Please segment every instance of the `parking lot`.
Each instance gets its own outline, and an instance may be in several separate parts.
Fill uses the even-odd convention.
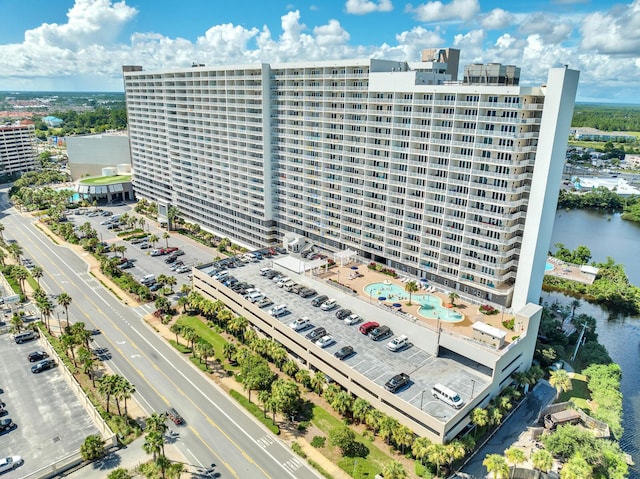
[[[3,476],[8,479],[23,477],[70,455],[78,452],[82,443],[89,434],[100,434],[83,407],[62,376],[58,366],[37,374],[31,373],[31,368],[35,363],[30,363],[27,357],[32,351],[43,350],[41,339],[16,344],[10,334],[1,334],[0,339],[0,387],[3,391],[0,395],[0,401],[6,404],[6,412],[0,419],[10,418],[16,426],[7,431],[0,432],[0,456],[20,455],[24,461],[23,465]]]
[[[273,260],[267,259],[258,262],[245,263],[242,267],[230,268],[227,273],[241,281],[251,283],[274,302],[263,310],[286,304],[289,313],[277,319],[287,325],[302,317],[309,318],[311,325],[295,334],[306,335],[316,327],[324,327],[335,341],[323,349],[328,354],[334,354],[344,346],[352,346],[355,352],[344,360],[345,367],[353,368],[381,387],[392,377],[400,372],[411,375],[409,384],[397,392],[398,396],[440,420],[447,421],[457,413],[454,408],[431,396],[431,388],[437,383],[442,383],[455,390],[467,401],[490,383],[490,377],[468,361],[462,361],[452,355],[436,357],[429,354],[416,344],[412,344],[410,332],[402,329],[406,322],[358,297],[346,294],[312,277],[299,275],[277,266],[273,268],[299,283],[315,289],[318,294],[305,298],[277,286],[276,282],[260,274],[260,269],[273,265]],[[374,341],[370,337],[359,332],[359,326],[369,321],[375,321],[381,325],[390,325],[392,334],[379,341]],[[403,334],[409,334],[409,345],[397,352],[390,351],[386,346],[392,339]],[[343,307],[362,317],[362,323],[350,325],[335,316]],[[320,294],[336,300],[337,306],[328,311],[312,305],[313,301]]]

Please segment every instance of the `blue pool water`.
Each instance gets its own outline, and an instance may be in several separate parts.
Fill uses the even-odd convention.
[[[546,261],[545,270],[546,271],[550,271],[554,269],[554,267],[551,263],[547,262]]]
[[[446,322],[458,322],[464,319],[463,315],[443,306],[441,299],[434,295],[422,293],[424,294],[411,294],[411,301],[421,305],[417,313],[421,316],[430,319],[439,319]],[[368,284],[364,289],[365,293],[376,299],[384,296],[388,302],[393,303],[403,300],[409,300],[409,293],[405,291],[403,287],[395,284],[386,284],[382,282]]]

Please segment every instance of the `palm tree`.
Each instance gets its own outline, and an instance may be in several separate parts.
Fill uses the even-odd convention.
[[[533,465],[536,470],[546,473],[550,471],[553,465],[553,458],[552,454],[548,451],[544,449],[537,449],[531,456],[531,460]]]
[[[564,464],[560,474],[560,479],[589,479],[593,477],[593,469],[579,453],[577,453]]]
[[[424,460],[427,456],[431,442],[428,438],[424,437],[418,437],[413,443],[411,449],[412,455],[424,465]]]
[[[12,270],[12,275],[19,284],[21,294],[25,295],[24,286],[24,281],[28,278],[29,274],[28,270],[21,266],[17,266]]]
[[[466,451],[467,451],[464,443],[459,440],[454,440],[446,445],[448,454],[448,467],[450,471],[452,465],[454,461],[459,460],[465,457]]]
[[[176,342],[179,346],[180,342],[179,340],[179,336],[182,332],[183,328],[183,326],[177,323],[174,323],[170,328],[170,332],[174,333],[176,338]]]
[[[489,407],[488,412],[489,419],[491,424],[494,425],[499,425],[503,418],[503,414],[501,410],[497,407]]]
[[[327,381],[325,374],[318,370],[311,378],[311,384],[312,388],[317,394],[321,394],[322,391]]]
[[[224,327],[226,331],[228,327],[228,322],[233,318],[233,314],[229,309],[225,308],[218,312],[216,316],[219,324]]]
[[[136,391],[135,386],[122,376],[118,376],[118,382],[117,395],[118,399],[122,399],[124,402],[124,406],[125,416],[129,415],[128,414],[127,401]]]
[[[205,369],[208,369],[208,358],[215,354],[214,348],[208,341],[202,340],[196,344],[196,349],[198,350],[200,357],[200,362],[204,357]]]
[[[166,243],[166,248],[168,248],[168,241],[171,236],[170,235],[168,232],[164,232],[162,236],[163,240],[164,238]]]
[[[509,468],[504,457],[498,454],[488,454],[483,461],[483,465],[487,470],[489,474],[493,474],[494,479],[507,479],[509,476]]]
[[[43,269],[39,266],[35,265],[31,270],[31,274],[33,278],[37,280],[38,287],[40,287],[39,279],[43,277]]]
[[[399,422],[394,418],[385,414],[384,413],[379,422],[379,433],[381,438],[388,444],[390,444],[390,440],[395,429],[399,427]]]
[[[14,313],[12,317],[11,322],[12,328],[15,333],[20,333],[24,325],[24,316],[23,318],[24,312],[20,312],[23,314]]]
[[[418,291],[420,289],[415,281],[409,281],[405,286],[405,291],[409,293],[409,301],[408,305],[411,305],[412,294]]]
[[[125,468],[121,467],[111,471],[107,476],[107,479],[132,479],[133,477]]]
[[[109,414],[110,400],[116,389],[117,375],[106,374],[100,379],[98,388],[98,392],[104,396],[106,400],[106,410]]]
[[[151,431],[147,433],[143,446],[143,450],[148,454],[152,454],[154,462],[156,460],[156,456],[161,453],[164,449],[164,444],[165,440],[163,434],[157,431]]]
[[[151,243],[152,247],[155,247],[155,243],[158,242],[159,239],[157,235],[153,234],[152,234],[148,237],[148,241]]]
[[[572,309],[572,320],[575,316],[575,313],[577,308],[581,306],[581,302],[579,299],[575,299],[571,301],[570,305]]]
[[[513,464],[513,467],[512,471],[511,476],[513,478],[516,469],[518,464],[525,462],[526,458],[525,453],[519,448],[512,446],[504,451],[507,461]]]
[[[105,442],[100,435],[95,434],[87,436],[85,440],[81,446],[80,450],[82,458],[86,461],[91,461],[100,458],[104,454],[105,446]]]
[[[392,440],[396,447],[400,447],[402,453],[404,456],[405,448],[410,447],[413,443],[415,439],[415,435],[411,429],[403,425],[399,425],[392,433]]]
[[[478,428],[482,428],[486,427],[489,423],[489,418],[487,410],[482,408],[477,407],[471,411],[471,422]]]
[[[360,398],[356,398],[352,406],[352,410],[353,418],[359,423],[364,421],[367,413],[371,407],[370,403],[364,399]]]
[[[57,296],[57,303],[64,308],[65,312],[65,316],[67,321],[67,324],[69,324],[69,317],[68,308],[71,303],[72,303],[72,299],[70,295],[65,292],[62,293]]]
[[[556,399],[558,398],[561,392],[566,392],[572,389],[572,381],[565,369],[560,369],[550,373],[549,381],[550,385],[556,389]]]
[[[83,347],[78,350],[78,358],[85,374],[86,374],[91,378],[93,386],[95,387],[95,377],[93,373],[96,364],[91,351]]]
[[[223,353],[224,355],[227,359],[227,361],[231,361],[231,359],[236,352],[237,348],[235,344],[229,342],[225,342],[223,346]]]
[[[46,296],[43,301],[37,303],[38,306],[47,326],[47,330],[51,333],[50,323],[49,320],[53,312],[53,306]]]
[[[168,430],[168,426],[166,424],[166,414],[159,414],[155,412],[145,420],[145,424],[147,432],[154,431],[159,432],[163,434]]]
[[[167,276],[165,282],[166,285],[170,287],[171,293],[173,293],[173,288],[177,283],[177,278],[174,276]]]
[[[350,411],[353,404],[353,396],[345,390],[341,391],[332,398],[330,405],[336,412],[342,416],[344,416]]]
[[[372,407],[368,412],[365,418],[365,422],[367,426],[371,429],[375,436],[376,435],[381,421],[383,417],[383,413],[378,410]]]
[[[192,356],[195,357],[195,342],[199,337],[198,332],[197,334],[196,330],[191,327],[187,326],[183,328],[182,334],[185,339],[191,346]]]
[[[407,479],[408,475],[404,467],[400,462],[396,461],[392,461],[385,464],[382,469],[382,474],[385,479]]]
[[[441,466],[449,462],[449,452],[446,445],[442,444],[432,443],[427,449],[427,460],[436,466],[436,475],[439,476]]]
[[[241,338],[241,337],[248,326],[248,321],[246,317],[241,316],[236,316],[230,321],[228,326],[231,333],[236,337]]]
[[[453,291],[448,294],[449,300],[452,306],[455,306],[455,300],[459,298],[459,294],[454,291]]]

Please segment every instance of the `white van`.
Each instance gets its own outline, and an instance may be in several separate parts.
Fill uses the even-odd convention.
[[[294,282],[296,281],[290,280],[287,282],[282,286],[285,291],[290,292],[293,287],[298,283]]]
[[[460,409],[464,405],[464,401],[460,397],[458,394],[449,388],[440,384],[435,384],[432,389],[431,392],[434,398],[438,399],[455,408],[456,409]]]
[[[143,284],[149,284],[155,282],[156,279],[154,274],[150,274],[146,275],[139,281]]]
[[[276,284],[278,287],[282,287],[288,282],[292,280],[288,277],[283,277],[285,278],[281,278]]]

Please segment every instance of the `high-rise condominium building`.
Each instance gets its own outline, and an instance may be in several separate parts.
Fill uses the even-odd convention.
[[[419,63],[371,59],[183,68],[149,73],[138,66],[123,67],[136,195],[159,203],[175,205],[186,219],[244,245],[263,246],[280,242],[284,233],[294,233],[327,250],[355,249],[362,257],[458,291],[461,295],[516,308],[538,300],[579,73],[566,67],[550,69],[546,86],[520,86],[520,68],[495,64],[476,64],[465,67],[462,81],[457,81],[459,50],[425,50]]]
[[[18,123],[0,126],[0,174],[9,174],[36,170],[36,162],[37,156],[35,146],[35,127],[33,122],[29,121],[23,121]]]

